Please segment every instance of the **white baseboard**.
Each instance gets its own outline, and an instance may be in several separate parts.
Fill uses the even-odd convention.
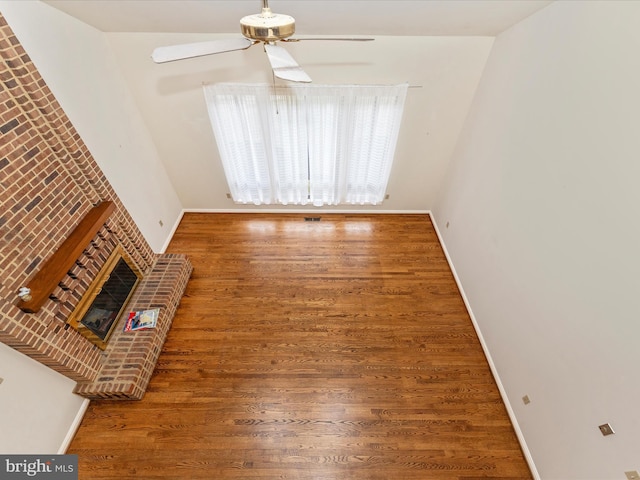
[[[525,439],[507,395],[504,387],[498,374],[497,369],[493,361],[487,345],[483,337],[477,321],[474,315],[470,304],[465,294],[464,289],[458,276],[451,258],[449,254],[435,218],[432,212],[429,212],[433,225],[442,248],[459,290],[479,340],[484,353],[487,360],[503,401],[526,460],[535,480],[541,479],[529,450]]]
[[[65,454],[78,429],[87,410],[90,403],[90,399],[85,399],[82,404],[74,419],[61,445],[58,450],[58,454]]]
[[[182,213],[250,213],[254,214],[259,213],[264,213],[293,214],[300,213],[307,214],[311,213],[316,214],[379,214],[428,214],[430,210],[379,210],[349,209],[303,208],[291,208],[287,209],[283,208],[266,209],[250,208],[239,208],[237,209],[184,209]]]

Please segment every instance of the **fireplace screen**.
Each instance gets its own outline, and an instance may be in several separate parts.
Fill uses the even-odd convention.
[[[108,339],[141,277],[140,273],[126,256],[119,246],[113,253],[87,292],[70,318],[69,323],[77,329],[80,333],[102,349],[106,348]]]

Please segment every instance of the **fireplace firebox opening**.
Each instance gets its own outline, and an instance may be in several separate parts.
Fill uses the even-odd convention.
[[[142,278],[142,273],[126,254],[121,246],[117,246],[112,253],[70,316],[67,322],[82,335],[101,349],[105,350],[109,338],[137,285]]]

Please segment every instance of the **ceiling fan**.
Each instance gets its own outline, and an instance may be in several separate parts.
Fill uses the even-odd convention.
[[[258,43],[262,43],[271,65],[274,75],[284,80],[299,82],[311,82],[311,79],[290,54],[275,42],[298,42],[302,40],[331,40],[354,41],[370,41],[374,38],[313,38],[299,39],[289,38],[295,33],[295,20],[291,16],[273,13],[268,5],[268,0],[263,0],[262,13],[243,17],[240,22],[242,38],[227,39],[160,47],[156,48],[152,53],[152,60],[156,63],[162,63],[202,56],[246,49]]]

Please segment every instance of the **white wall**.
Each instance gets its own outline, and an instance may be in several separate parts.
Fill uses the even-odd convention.
[[[62,452],[67,442],[67,433],[72,431],[78,415],[87,401],[83,398],[72,393],[75,382],[5,345],[0,342],[0,376],[3,380],[0,385],[0,454],[49,454]]]
[[[70,119],[141,231],[154,250],[161,251],[182,211],[182,206],[163,166],[155,146],[116,63],[105,34],[41,2],[28,0],[14,1],[0,0],[0,10]]]
[[[378,207],[340,206],[341,209],[376,211],[383,210],[404,211],[425,210],[431,208],[493,43],[493,37],[388,37],[378,37],[372,42],[305,42],[287,44],[286,48],[306,70],[316,84],[392,84],[408,82],[410,86],[387,193],[391,198]],[[190,209],[233,210],[253,210],[255,206],[236,205],[226,197],[228,189],[206,108],[201,84],[218,82],[269,83],[273,81],[270,67],[262,47],[257,45],[247,50],[156,65],[150,59],[150,54],[156,46],[238,37],[238,33],[216,34],[109,33],[108,38],[123,73],[134,95],[184,207]],[[298,210],[296,206],[276,206],[281,210]]]
[[[541,478],[548,480],[625,479],[624,471],[640,470],[640,381],[640,323],[636,301],[640,286],[640,187],[640,2],[556,2],[500,35],[495,42],[433,213],[500,377]],[[617,434],[604,438],[597,426],[609,421]],[[520,397],[528,395],[532,402],[525,406]]]

